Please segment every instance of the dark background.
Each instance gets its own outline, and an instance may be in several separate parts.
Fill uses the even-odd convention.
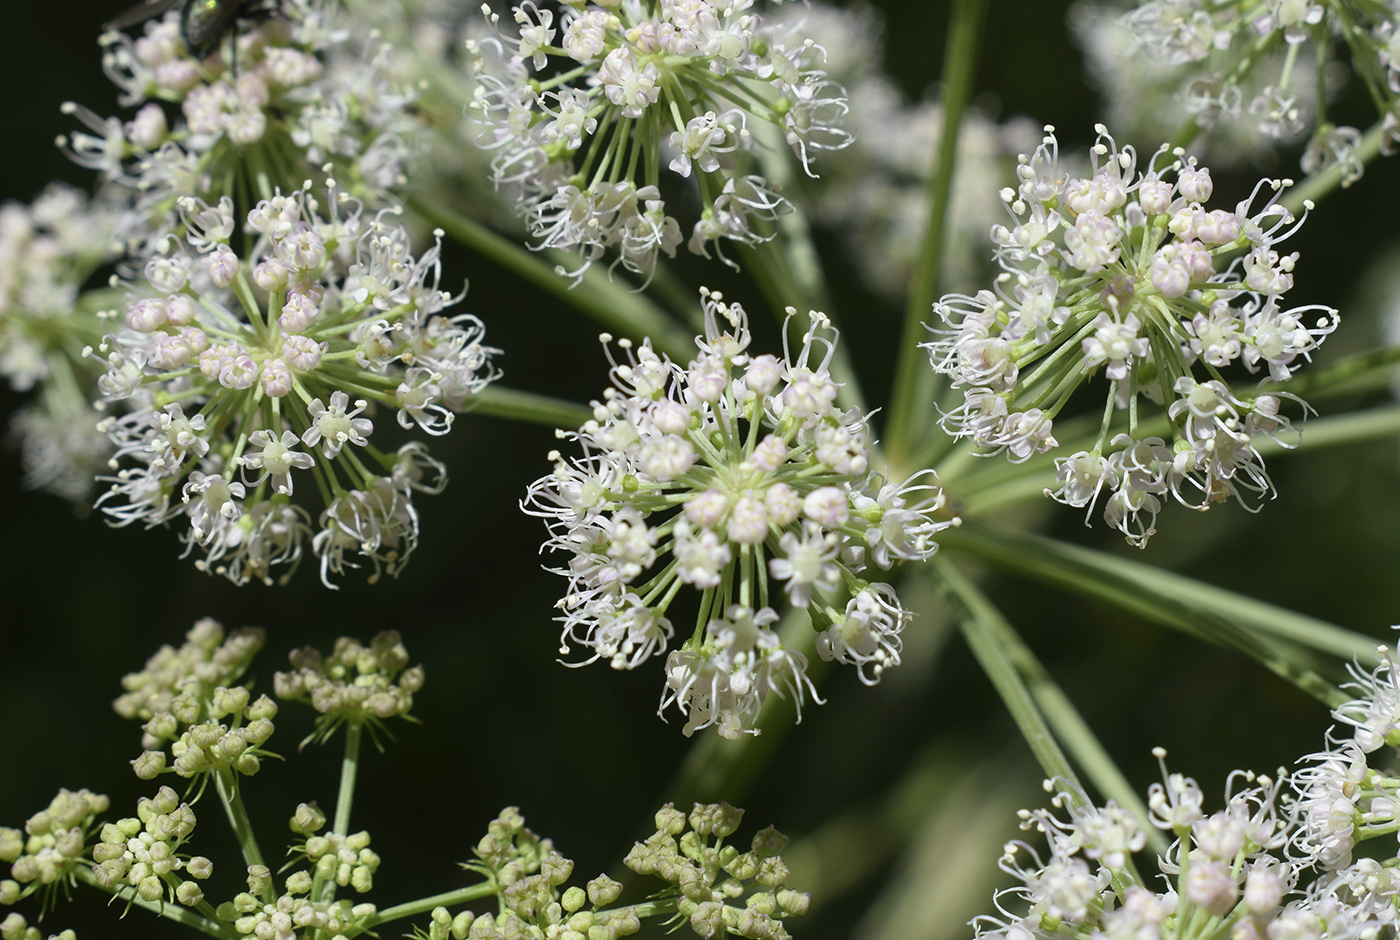
[[[354,824],[370,829],[383,862],[373,897],[381,906],[466,884],[457,868],[499,807],[519,804],[535,831],[552,836],[583,874],[613,869],[662,801],[698,797],[746,805],[753,831],[770,823],[805,843],[805,870],[824,910],[788,926],[799,937],[875,936],[866,909],[879,890],[934,873],[957,899],[902,936],[963,936],[958,922],[990,905],[981,882],[960,898],[954,877],[965,866],[988,878],[1015,818],[984,832],[971,826],[980,806],[1034,799],[1039,773],[970,654],[928,603],[904,669],[874,690],[839,674],[792,732],[770,731],[771,753],[757,775],[716,792],[684,792],[671,781],[693,744],[654,716],[661,683],[659,662],[627,674],[559,666],[552,606],[560,581],[539,569],[542,527],[515,508],[528,482],[547,472],[552,432],[468,416],[432,448],[455,478],[443,496],[421,498],[422,544],[401,579],[370,586],[349,575],[338,592],[324,590],[309,563],[288,588],[236,587],[196,572],[168,531],[114,530],[53,497],[20,490],[14,450],[0,456],[0,824],[19,826],[62,786],[107,791],[123,815],[150,789],[125,767],[139,752],[139,731],[109,710],[121,676],[203,616],[267,627],[270,642],[254,671],[265,690],[289,648],[397,628],[429,678],[415,710],[423,725],[398,724],[387,755],[364,760]],[[1320,747],[1324,709],[1250,662],[1094,604],[1004,577],[988,586],[1141,789],[1156,775],[1148,750],[1159,743],[1212,794],[1231,767],[1271,768]],[[1271,462],[1280,495],[1255,517],[1232,505],[1199,516],[1173,506],[1149,549],[1133,556],[1379,636],[1395,618],[1400,444],[1389,440]],[[94,44],[102,21],[122,9],[122,0],[7,4],[0,81],[8,130],[0,197],[29,200],[54,177],[86,186],[91,176],[58,155],[50,141],[73,126],[57,107],[74,99],[105,115],[117,111]],[[1097,106],[1063,26],[1065,2],[992,0],[979,77],[980,106],[1002,116],[1022,114],[1059,126],[1063,141],[1088,142]],[[455,250],[447,255],[447,283],[471,276],[466,309],[483,317],[511,385],[580,400],[602,391],[606,368],[590,325],[532,289]],[[1294,300],[1339,305],[1345,320],[1322,359],[1377,342],[1361,274],[1391,246],[1400,174],[1383,162],[1352,190],[1330,197],[1290,246],[1303,253]],[[296,744],[310,729],[310,709],[285,707],[270,745],[289,759],[270,762],[245,788],[266,852],[273,855],[298,801],[334,806],[338,744],[297,754]],[[890,68],[912,96],[920,95],[941,67],[946,9],[942,3],[886,2]],[[120,923],[90,895],[44,920],[45,934],[70,925],[113,937],[174,936],[173,929],[136,910]],[[845,295],[852,346],[867,367],[885,362],[898,330],[897,313]],[[213,900],[237,889],[231,842],[211,796],[194,847],[217,861]],[[1067,538],[1130,553],[1116,538],[1084,529],[1076,512],[1038,508],[1021,520]],[[836,284],[850,284],[840,250],[824,245]],[[1250,181],[1217,174],[1217,192],[1242,190]],[[945,824],[949,805],[969,814],[966,826]],[[957,837],[960,827],[981,834],[970,850]],[[8,412],[21,399],[6,390],[0,400]],[[710,269],[691,268],[686,277],[697,285]]]

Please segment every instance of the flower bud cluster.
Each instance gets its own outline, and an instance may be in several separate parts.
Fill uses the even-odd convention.
[[[709,246],[728,241],[751,244],[769,238],[755,222],[770,220],[787,205],[772,182],[755,172],[751,148],[785,140],[809,174],[814,152],[845,147],[852,137],[842,126],[847,109],[844,90],[826,79],[823,48],[803,37],[798,20],[766,25],[754,0],[668,0],[650,4],[566,0],[559,15],[528,0],[512,8],[513,28],[473,47],[481,61],[472,113],[481,126],[479,146],[495,152],[493,179],[519,189],[518,208],[541,247],[577,248],[580,261],[575,277],[611,248],[627,269],[649,275],[661,252],[673,257],[684,236],[661,191],[662,165],[681,178],[695,176],[702,213],[691,229],[689,250],[709,257]],[[486,9],[494,27],[500,18]]]
[[[333,883],[342,887],[350,886],[358,893],[365,893],[372,889],[374,874],[380,863],[380,857],[369,848],[370,834],[364,831],[347,835],[333,832],[323,835],[318,834],[326,822],[326,817],[314,805],[300,804],[290,823],[291,830],[305,837],[303,843],[291,851],[303,855],[311,865],[315,882],[322,884]]]
[[[1211,129],[1219,122],[1244,125],[1271,140],[1292,141],[1311,134],[1302,158],[1302,171],[1312,173],[1333,165],[1340,168],[1344,186],[1361,177],[1360,131],[1328,121],[1317,100],[1318,91],[1337,86],[1336,74],[1348,72],[1338,56],[1344,54],[1366,88],[1391,134],[1392,146],[1400,132],[1400,40],[1394,7],[1384,4],[1325,3],[1312,0],[1223,0],[1150,0],[1123,14],[1119,22],[1126,31],[1116,50],[1121,57],[1147,58],[1166,68],[1178,100],[1201,128]]]
[[[99,840],[93,851],[94,875],[99,886],[120,895],[128,888],[145,902],[157,902],[169,893],[174,901],[191,908],[204,899],[203,890],[198,883],[210,877],[214,866],[208,858],[180,854],[181,847],[190,840],[197,822],[194,812],[171,788],[162,786],[154,798],[143,798],[138,804],[136,817],[120,819],[101,828]]]
[[[70,879],[75,868],[85,866],[86,847],[97,817],[110,807],[108,797],[83,789],[75,792],[61,789],[46,808],[29,818],[22,831],[0,826],[0,861],[9,865],[9,877],[0,880],[0,904],[11,905],[37,891],[51,892]],[[18,932],[14,936],[27,937],[22,917],[17,921],[7,920]]]
[[[728,738],[750,729],[765,695],[785,687],[802,700],[807,662],[801,654],[783,649],[775,633],[770,584],[780,582],[791,604],[809,613],[824,657],[855,664],[868,683],[899,661],[900,633],[910,618],[890,586],[862,578],[869,562],[884,570],[903,560],[925,560],[938,549],[933,536],[952,521],[934,521],[943,497],[935,481],[889,484],[870,470],[867,421],[858,409],[843,411],[836,404],[839,387],[828,370],[838,337],[823,314],[814,312],[799,348],[779,357],[751,354],[747,314],[716,292],[702,290],[706,333],[697,339],[698,356],[683,367],[643,346],[620,340],[626,359],[612,361],[613,386],[593,405],[594,417],[575,432],[558,432],[583,447],[581,459],[552,453],[554,472],[530,485],[524,511],[545,519],[551,534],[544,547],[572,555],[566,567],[554,569],[570,581],[560,607],[565,654],[575,642],[616,669],[631,669],[667,649],[675,631],[665,614],[684,584],[701,592],[701,611],[691,637],[669,655],[662,709],[674,702],[687,717],[686,733],[714,724]]]
[[[313,880],[306,871],[297,871],[287,877],[283,894],[273,896],[273,876],[266,866],[256,865],[248,867],[248,891],[237,894],[233,900],[219,905],[216,912],[219,919],[229,924],[238,935],[255,937],[259,940],[297,940],[312,936],[334,937],[355,935],[364,932],[366,921],[376,913],[375,905],[368,903],[354,904],[347,900],[317,900],[312,896]]]
[[[59,142],[74,160],[135,193],[137,205],[124,226],[138,256],[147,256],[162,236],[179,230],[178,199],[192,196],[214,202],[240,192],[245,179],[259,197],[271,198],[275,187],[295,188],[306,178],[332,176],[357,199],[376,208],[390,203],[390,191],[403,185],[405,165],[420,148],[420,127],[411,112],[418,91],[385,75],[384,61],[390,51],[379,37],[338,24],[335,4],[326,0],[282,0],[277,15],[240,28],[227,45],[232,54],[195,55],[182,38],[180,8],[147,23],[140,38],[114,32],[104,36],[103,70],[121,91],[121,105],[140,108],[127,119],[102,117],[78,105],[65,106],[86,128]]]
[[[1297,433],[1281,410],[1289,394],[1271,389],[1235,390],[1225,370],[1267,371],[1274,386],[1284,383],[1338,325],[1337,310],[1315,306],[1285,309],[1279,301],[1292,287],[1298,254],[1278,250],[1300,223],[1276,200],[1287,181],[1264,180],[1232,210],[1204,208],[1214,189],[1208,169],[1163,146],[1140,174],[1132,147],[1119,148],[1100,124],[1089,178],[1072,177],[1061,168],[1052,127],[1033,155],[1021,157],[1017,186],[1000,194],[1012,224],[991,232],[1002,271],[993,290],[946,296],[933,307],[944,324],[937,341],[928,344],[934,368],[965,390],[963,403],[942,418],[948,432],[1019,461],[1057,448],[1052,422],[1079,389],[1100,372],[1107,381],[1104,420],[1093,448],[1058,459],[1059,487],[1048,496],[1091,511],[1101,492],[1110,492],[1103,518],[1138,546],[1150,539],[1164,496],[1200,510],[1219,500],[1273,494],[1256,442],[1265,438],[1292,445]],[[1170,442],[1140,429],[1140,413],[1164,405],[1172,430]],[[1127,429],[1113,433],[1115,415],[1125,412]],[[1254,206],[1261,191],[1273,191],[1261,209]]]
[[[789,937],[781,918],[804,915],[810,903],[809,895],[785,887],[789,872],[779,853],[789,840],[771,827],[756,833],[747,852],[725,842],[738,828],[744,812],[724,803],[707,805],[696,803],[688,816],[667,803],[656,815],[657,831],[630,851],[624,863],[637,874],[657,876],[678,891],[677,911],[688,919],[689,926],[700,938],[724,934],[784,940]]]
[[[27,920],[21,915],[16,912],[12,912],[0,921],[0,940],[43,940],[45,935],[36,927],[29,926]],[[48,940],[76,940],[76,933],[71,929],[66,929],[56,934],[48,934]]]
[[[354,638],[340,637],[328,655],[310,647],[293,651],[289,657],[294,671],[275,673],[274,690],[278,698],[307,702],[320,713],[316,736],[324,742],[342,722],[376,727],[394,716],[408,717],[413,704],[413,695],[422,688],[425,675],[422,665],[409,667],[409,657],[398,630],[378,633],[367,646]]]
[[[307,190],[263,200],[245,217],[248,230],[259,235],[255,246],[241,257],[229,247],[235,230],[231,199],[212,206],[190,198],[180,203],[191,233],[185,239],[167,238],[146,265],[144,282],[131,283],[121,328],[106,336],[98,350],[108,369],[98,383],[104,400],[129,409],[105,421],[119,469],[98,503],[114,525],[159,525],[185,515],[187,552],[201,550],[200,567],[241,584],[255,578],[271,584],[274,567],[296,568],[308,543],[319,559],[324,583],[366,558],[375,573],[398,574],[417,544],[418,518],[413,491],[435,493],[445,485],[445,470],[418,441],[382,451],[384,434],[374,437],[373,408],[390,407],[402,429],[447,434],[457,411],[496,377],[479,319],[443,312],[457,300],[438,288],[440,245],[414,257],[404,227],[391,225],[387,213],[368,220],[354,200],[339,199],[332,181],[328,216]],[[319,523],[313,532],[311,513],[293,496],[314,489]]]
[[[144,670],[123,677],[124,694],[114,701],[114,709],[124,717],[143,720],[143,754],[132,762],[136,774],[147,781],[167,771],[186,778],[229,769],[248,776],[260,770],[261,758],[269,753],[262,747],[273,733],[277,704],[265,694],[254,700],[245,686],[235,685],[265,641],[263,632],[255,627],[236,631],[226,637],[221,625],[206,617],[188,632],[186,641],[179,650],[165,645],[149,659]]]
[[[95,430],[99,417],[87,396],[96,378],[91,362],[75,353],[85,345],[99,340],[103,327],[96,313],[94,295],[79,296],[79,290],[96,269],[116,258],[116,233],[124,208],[121,198],[109,192],[91,199],[70,186],[53,183],[29,205],[9,201],[0,206],[0,375],[18,392],[34,391],[34,401],[11,419],[21,445],[27,486],[47,489],[73,501],[87,500],[98,468],[112,450],[105,436]]]

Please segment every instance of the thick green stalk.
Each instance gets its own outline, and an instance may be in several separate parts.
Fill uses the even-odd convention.
[[[493,385],[484,390],[472,399],[470,411],[475,414],[553,427],[576,428],[593,416],[591,410],[585,406],[533,393]]]
[[[73,876],[80,882],[121,900],[117,903],[126,903],[150,911],[158,916],[172,920],[198,932],[224,940],[241,940],[231,926],[214,921],[176,903],[169,903],[163,900],[146,901],[132,891],[125,891],[119,894],[99,885],[91,869],[79,865],[73,872]]]
[[[245,862],[249,866],[266,866],[255,836],[244,804],[238,791],[238,781],[234,771],[226,769],[212,771],[217,789]],[[263,893],[263,900],[267,903],[273,903],[275,899],[270,886]]]
[[[932,391],[932,373],[918,347],[925,334],[924,324],[939,289],[939,270],[945,246],[948,213],[962,117],[971,97],[974,81],[974,70],[987,0],[954,0],[948,29],[942,85],[943,126],[934,167],[928,183],[929,215],[918,261],[914,268],[897,355],[894,383],[885,439],[890,463],[896,479],[909,470],[908,461],[928,420]]]
[[[333,828],[335,834],[342,837],[348,835],[357,777],[359,752],[363,733],[363,725],[358,722],[345,722],[345,746]]]
[[[675,322],[647,298],[610,278],[604,266],[594,265],[587,270],[576,287],[571,287],[573,281],[556,273],[554,264],[564,259],[555,252],[532,252],[472,219],[416,197],[408,201],[412,209],[460,243],[490,261],[499,265],[612,330],[635,340],[650,337],[655,348],[685,362],[695,354],[691,333]]]

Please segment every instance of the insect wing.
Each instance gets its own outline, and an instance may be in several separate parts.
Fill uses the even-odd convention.
[[[220,38],[237,18],[244,0],[187,0],[183,20],[184,39],[192,50],[204,50]]]
[[[104,24],[104,30],[117,30],[126,28],[154,17],[178,5],[181,0],[146,0],[121,14]]]

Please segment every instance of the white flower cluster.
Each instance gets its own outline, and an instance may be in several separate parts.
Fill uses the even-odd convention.
[[[869,562],[887,570],[900,560],[924,560],[936,552],[935,533],[953,522],[934,518],[944,501],[935,481],[889,484],[870,471],[866,419],[857,409],[843,412],[836,404],[839,387],[828,370],[837,335],[817,312],[798,349],[778,357],[752,354],[746,313],[714,292],[702,290],[706,330],[695,359],[683,367],[651,350],[621,341],[627,359],[612,364],[613,387],[594,405],[594,419],[564,437],[581,445],[585,456],[567,459],[555,451],[555,472],[530,486],[525,511],[546,519],[552,534],[544,547],[573,556],[558,572],[570,580],[562,601],[563,653],[575,643],[619,669],[629,669],[666,650],[675,630],[665,614],[684,584],[702,592],[694,634],[668,656],[662,709],[673,702],[687,717],[686,733],[714,724],[728,738],[750,728],[765,695],[786,686],[802,699],[806,659],[783,648],[775,632],[770,583],[782,581],[789,603],[810,613],[823,657],[856,664],[867,683],[899,662],[900,634],[909,617],[890,586],[860,577]]]
[[[1140,546],[1151,537],[1164,496],[1199,509],[1230,497],[1273,493],[1255,442],[1262,436],[1290,444],[1295,429],[1281,411],[1284,392],[1232,389],[1224,370],[1241,367],[1282,384],[1338,325],[1337,311],[1315,306],[1285,309],[1279,301],[1292,286],[1298,253],[1284,254],[1278,246],[1299,224],[1277,200],[1285,181],[1264,180],[1232,210],[1205,208],[1214,191],[1209,171],[1176,151],[1158,150],[1140,174],[1132,147],[1119,149],[1100,124],[1089,178],[1070,177],[1060,166],[1052,128],[1033,155],[1021,157],[1017,187],[1000,193],[1011,223],[994,227],[991,234],[1002,271],[993,290],[946,296],[933,307],[945,326],[928,346],[934,367],[964,390],[964,402],[942,418],[948,432],[1019,460],[1055,449],[1053,421],[1082,385],[1100,371],[1109,382],[1103,424],[1093,448],[1058,459],[1059,488],[1049,495],[1071,506],[1091,508],[1107,489],[1105,520]],[[1171,442],[1141,429],[1142,400],[1164,407],[1172,429]],[[1127,430],[1112,434],[1115,413],[1127,411]],[[1261,208],[1255,205],[1261,193],[1272,193]]]
[[[1355,127],[1338,126],[1328,120],[1316,91],[1339,83],[1328,74],[1342,72],[1334,54],[1343,48],[1391,132],[1392,146],[1400,133],[1400,40],[1394,3],[1326,3],[1313,0],[1148,0],[1120,17],[1127,34],[1118,51],[1123,58],[1145,56],[1183,76],[1178,100],[1201,128],[1212,128],[1220,121],[1250,124],[1268,139],[1287,141],[1311,134],[1301,165],[1308,174],[1328,166],[1340,166],[1345,186],[1361,177],[1362,165],[1357,153],[1361,135]]]
[[[95,378],[91,365],[80,356],[80,349],[100,338],[103,328],[91,295],[80,297],[79,291],[92,274],[119,254],[117,232],[127,207],[123,199],[109,191],[92,200],[69,185],[54,183],[29,205],[9,201],[0,206],[0,374],[15,391],[36,393],[32,402],[12,417],[12,427],[21,444],[27,486],[46,488],[68,499],[84,501],[89,495],[97,469],[110,452],[110,443],[95,429],[100,418],[87,397]]]
[[[350,26],[338,27],[336,0],[282,0],[276,16],[236,32],[232,61],[224,54],[201,59],[188,49],[181,33],[179,9],[148,23],[139,39],[117,32],[104,36],[103,70],[121,90],[121,104],[141,107],[128,119],[102,117],[78,105],[65,106],[87,129],[59,141],[76,161],[136,193],[136,206],[124,229],[136,255],[145,257],[180,221],[176,204],[182,196],[216,202],[224,195],[270,198],[276,188],[291,190],[309,178],[335,177],[342,189],[373,209],[391,203],[390,193],[404,182],[404,167],[419,148],[418,127],[410,112],[418,90],[392,80],[382,66],[388,51],[376,36],[358,38]]]
[[[323,582],[358,564],[346,556],[359,554],[379,573],[400,571],[416,544],[419,524],[412,491],[439,492],[446,472],[419,441],[385,452],[373,442],[372,407],[392,407],[401,426],[439,436],[450,429],[455,412],[496,377],[478,319],[444,312],[457,299],[438,289],[438,246],[414,258],[404,228],[390,224],[387,212],[367,220],[353,200],[340,200],[332,180],[329,216],[307,191],[260,201],[246,217],[246,231],[258,240],[243,258],[228,246],[236,228],[230,198],[212,206],[191,198],[180,201],[188,237],[167,237],[146,265],[144,281],[131,284],[122,324],[99,348],[108,369],[98,382],[104,401],[125,403],[127,411],[104,422],[121,468],[98,503],[114,525],[160,525],[183,513],[190,524],[183,540],[206,555],[201,565],[241,584],[252,578],[270,582],[273,567],[298,564],[307,541],[320,560]],[[310,483],[321,503],[317,531],[312,531],[310,513],[292,499]]]
[[[1054,800],[1069,819],[1044,811],[1023,814],[1023,827],[1043,831],[1050,842],[1048,859],[1023,842],[1009,843],[1000,866],[1022,883],[998,896],[999,916],[978,918],[978,936],[1025,940],[1030,937],[1091,936],[1112,940],[1151,940],[1180,935],[1184,925],[1210,923],[1217,935],[1249,940],[1340,940],[1393,936],[1400,903],[1400,862],[1392,842],[1400,821],[1396,808],[1400,782],[1394,771],[1371,766],[1375,751],[1400,745],[1400,689],[1395,661],[1382,649],[1382,663],[1368,675],[1354,670],[1357,698],[1333,710],[1334,719],[1355,729],[1351,739],[1337,740],[1329,731],[1327,749],[1302,759],[1309,764],[1286,780],[1292,792],[1281,796],[1283,770],[1276,780],[1237,771],[1230,776],[1224,810],[1207,816],[1202,792],[1194,780],[1163,771],[1164,780],[1148,791],[1152,823],[1178,839],[1157,861],[1166,887],[1154,888],[1138,872],[1130,857],[1146,843],[1133,816],[1111,804],[1099,810],[1077,793],[1061,792]],[[1356,843],[1379,836],[1389,840],[1389,848],[1354,859]],[[1008,896],[1025,902],[1025,913],[1009,911]]]
[[[612,248],[626,269],[649,275],[661,253],[672,257],[685,236],[660,191],[662,165],[681,178],[695,176],[702,211],[688,241],[690,251],[707,256],[725,240],[751,244],[770,237],[760,224],[786,207],[774,184],[756,172],[747,156],[764,124],[780,134],[808,172],[815,152],[845,147],[851,136],[841,125],[847,110],[844,90],[825,78],[822,47],[805,40],[798,23],[767,25],[754,9],[756,0],[565,1],[559,16],[529,0],[513,8],[514,34],[475,45],[481,57],[473,114],[482,127],[478,143],[494,153],[494,180],[519,188],[518,208],[538,246],[578,250],[580,263],[573,277]]]

